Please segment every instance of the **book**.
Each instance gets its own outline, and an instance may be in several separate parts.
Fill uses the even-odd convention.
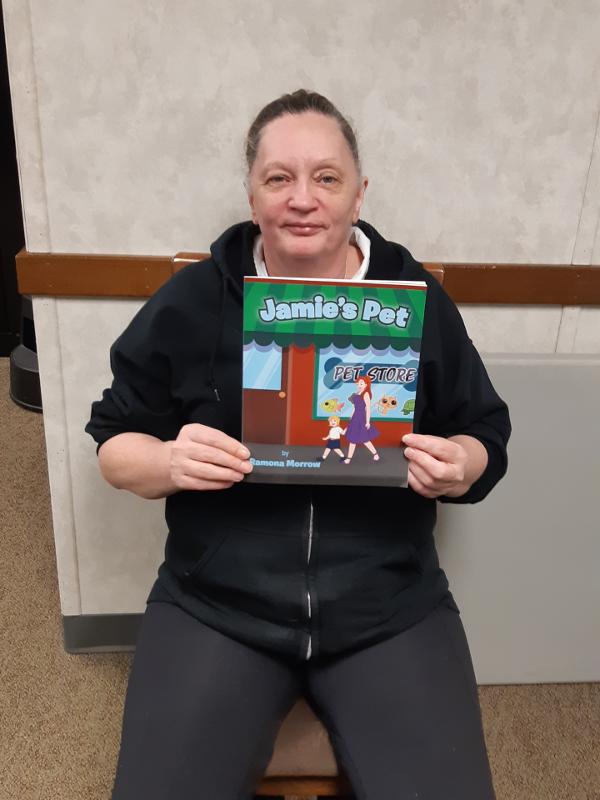
[[[407,487],[408,463],[403,454],[402,437],[413,429],[423,323],[427,288],[425,282],[367,281],[246,277],[244,281],[243,374],[243,409],[242,440],[250,451],[253,470],[245,480],[259,482],[396,486]]]

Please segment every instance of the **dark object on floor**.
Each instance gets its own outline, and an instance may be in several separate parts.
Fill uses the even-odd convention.
[[[22,300],[21,323],[21,343],[14,348],[10,355],[10,396],[13,401],[26,409],[41,412],[42,404],[40,382],[31,296],[23,295]]]

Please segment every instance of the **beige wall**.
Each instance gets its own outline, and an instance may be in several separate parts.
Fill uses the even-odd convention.
[[[4,5],[28,248],[33,251],[171,254],[179,250],[204,250],[223,228],[246,215],[241,152],[244,132],[258,107],[282,92],[303,85],[327,93],[352,117],[360,133],[365,169],[371,180],[364,214],[388,236],[404,243],[422,260],[600,263],[600,138],[597,134],[600,105],[600,11],[596,0],[551,5],[547,0],[435,2],[386,0],[370,6],[356,1],[249,3],[214,0],[55,1],[7,0]],[[510,309],[467,309],[477,344],[486,351],[600,352],[600,313],[596,310],[518,309],[522,332],[517,341]]]
[[[245,213],[241,164],[242,136],[257,108],[283,91],[302,85],[328,93],[352,116],[360,133],[366,169],[372,180],[366,212],[388,236],[404,241],[419,257],[432,259],[533,261],[570,263],[575,249],[586,264],[593,251],[600,199],[584,196],[600,106],[600,16],[597,2],[444,2],[384,0],[375,4],[343,1],[297,3],[284,0],[254,4],[217,0],[103,0],[10,1],[5,3],[19,146],[37,134],[43,161],[43,189],[23,173],[23,187],[30,242],[57,251],[161,253],[206,246],[225,226]],[[21,97],[27,86],[37,91],[37,100]]]
[[[556,263],[600,263],[600,138],[597,134],[600,105],[600,13],[596,0],[559,4],[546,2],[401,2],[389,0],[368,6],[357,2],[247,4],[215,0],[56,2],[8,0],[4,2],[28,249],[59,252],[172,253],[178,250],[204,250],[223,228],[246,215],[242,158],[243,134],[258,107],[281,92],[302,85],[328,93],[352,117],[360,133],[365,169],[371,180],[364,214],[391,238],[403,242],[422,260],[509,261]],[[596,310],[518,309],[522,336],[514,338],[514,313],[507,309],[465,309],[478,346],[488,351],[600,352],[600,315]]]
[[[597,0],[507,2],[498,0],[384,0],[371,4],[349,0],[247,3],[242,0],[53,0],[3,0],[11,86],[28,249],[32,251],[171,254],[179,250],[205,250],[222,229],[246,215],[241,152],[244,132],[257,109],[280,93],[302,86],[326,93],[352,118],[358,129],[369,186],[364,217],[424,260],[572,263],[600,263],[600,13]],[[35,306],[63,614],[141,611],[165,538],[160,505],[113,492],[98,476],[92,442],[83,432],[90,404],[109,381],[108,347],[140,304],[129,301],[39,299]],[[463,314],[476,345],[485,353],[600,354],[600,311],[595,309],[463,307]]]

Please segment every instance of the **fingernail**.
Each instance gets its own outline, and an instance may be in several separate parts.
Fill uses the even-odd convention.
[[[241,455],[240,457],[245,459],[249,458],[250,454],[250,452],[246,447],[242,447],[240,450]]]

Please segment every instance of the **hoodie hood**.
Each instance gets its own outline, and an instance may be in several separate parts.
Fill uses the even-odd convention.
[[[260,232],[260,228],[250,221],[234,224],[229,228],[214,241],[210,248],[211,255],[225,281],[229,283],[233,293],[241,302],[243,298],[243,279],[245,275],[256,275],[252,251],[254,240]]]
[[[226,281],[229,281],[233,292],[241,300],[243,296],[243,277],[256,275],[253,254],[254,239],[260,234],[260,228],[249,220],[229,227],[211,246],[210,251],[212,257]],[[370,225],[360,219],[356,224],[371,241],[371,258],[366,278],[372,280],[398,280],[406,277],[402,274],[411,263],[420,274],[413,279],[423,279],[422,272],[408,251],[401,246],[387,241]]]

